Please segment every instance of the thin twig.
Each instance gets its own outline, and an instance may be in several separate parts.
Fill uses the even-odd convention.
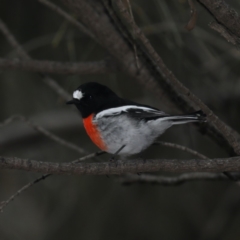
[[[12,47],[17,50],[18,55],[23,59],[30,60],[28,59],[32,59],[30,57],[24,50],[10,31],[4,22],[0,19],[0,30],[6,38]],[[69,100],[71,96],[70,95],[70,94],[63,89],[57,82],[45,74],[39,73],[40,77],[44,79],[42,80],[52,89],[64,99],[67,100]]]
[[[31,60],[7,59],[0,58],[0,69],[20,70],[27,71],[39,72],[59,74],[82,74],[80,75],[89,74],[100,74],[112,72],[116,70],[116,69],[112,63],[111,65],[109,60],[108,62],[104,60],[95,62],[78,62],[80,63],[68,62],[63,63],[59,62],[49,61]]]
[[[134,42],[133,44],[135,57],[137,69],[140,69],[138,56],[137,54],[137,50],[136,45]],[[134,22],[134,18],[131,5],[129,0],[126,0],[126,1],[129,11],[132,21]],[[133,33],[133,39],[136,40],[136,33],[134,28],[132,29]]]
[[[3,212],[3,209],[12,201],[22,193],[32,186],[36,183],[47,178],[48,177],[52,175],[50,174],[45,174],[31,182],[29,182],[29,183],[25,185],[21,188],[15,193],[5,201],[0,202],[0,212]]]
[[[70,23],[76,27],[82,32],[89,36],[90,37],[95,40],[97,40],[93,34],[83,25],[66,12],[63,10],[58,6],[53,3],[46,0],[38,0],[38,1],[46,6],[50,9],[57,13],[67,20]]]
[[[0,30],[6,38],[7,40],[14,49],[16,49],[17,52],[20,57],[21,55],[21,58],[26,59],[30,59],[30,57],[28,55],[17,41],[15,37],[13,35],[9,30],[5,23],[0,19]]]
[[[177,149],[187,152],[201,159],[209,159],[209,158],[202,154],[196,151],[184,146],[174,143],[159,141],[158,141],[153,144],[159,144],[163,146]]]
[[[195,6],[193,2],[193,0],[188,0],[188,3],[190,7],[190,11],[191,15],[189,20],[186,26],[185,25],[185,29],[187,29],[189,31],[193,30],[196,24],[197,18],[197,11]]]
[[[45,174],[40,177],[36,179],[31,182],[30,182],[21,188],[8,199],[6,201],[2,201],[0,204],[0,212],[3,212],[3,210],[8,204],[25,191],[32,186],[41,181],[44,180],[49,177],[53,175],[51,174]],[[104,152],[95,152],[97,153],[92,153],[83,157],[80,158],[72,162],[73,163],[75,164],[82,161],[95,157],[100,156],[102,154],[104,154]]]
[[[16,116],[12,116],[1,123],[0,122],[0,127],[2,127],[11,123],[12,122],[17,120],[25,122],[26,124],[38,132],[42,134],[52,140],[64,146],[74,150],[82,154],[82,153],[86,153],[86,150],[83,149],[78,146],[63,139],[50,132],[38,125],[29,120],[23,116],[19,115],[14,115]]]
[[[240,38],[238,38],[230,32],[229,31],[227,28],[220,24],[215,21],[214,21],[210,23],[209,22],[209,27],[214,30],[216,31],[229,42],[236,46],[236,45],[240,43]]]

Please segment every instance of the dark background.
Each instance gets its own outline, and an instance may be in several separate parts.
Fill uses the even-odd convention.
[[[34,186],[13,201],[0,215],[0,239],[92,239],[137,239],[239,239],[240,212],[238,207],[240,202],[240,189],[238,184],[229,182],[210,182],[202,181],[185,183],[179,186],[171,187],[142,184],[123,186],[117,176],[54,176]],[[190,13],[187,1],[182,0],[176,1],[156,0],[146,1],[131,1],[135,20],[150,40],[153,46],[180,81],[194,93],[224,121],[236,130],[240,132],[239,89],[240,91],[239,67],[240,53],[238,49],[226,41],[207,26],[213,20],[207,11],[195,2],[198,12],[198,20],[193,32],[188,32],[184,28],[189,19]],[[61,61],[92,61],[101,60],[109,57],[107,52],[95,42],[72,26],[64,19],[38,2],[30,0],[0,0],[0,16],[24,48],[33,59]],[[0,121],[16,114],[21,114],[57,135],[78,145],[90,152],[98,151],[91,142],[84,131],[79,114],[70,107],[65,105],[65,101],[47,86],[36,73],[0,69]],[[55,162],[69,162],[78,158],[79,154],[52,141],[33,130],[23,122],[16,121],[0,129],[0,155]],[[166,100],[163,92],[160,103],[156,96],[123,73],[116,73],[96,75],[51,75],[66,91],[71,92],[83,82],[94,81],[105,84],[124,97],[160,108],[169,113],[176,113],[177,109]],[[159,139],[187,146],[209,157],[225,157],[229,155],[209,138],[199,133],[194,125],[180,125],[169,130]],[[6,200],[21,187],[41,175],[22,171],[0,170],[0,201]],[[160,146],[152,146],[143,155],[148,158],[192,158],[187,153]],[[0,33],[0,58],[17,58],[16,53],[6,40]],[[227,2],[240,13],[240,2],[236,0]],[[103,156],[101,161],[108,160],[110,156]]]

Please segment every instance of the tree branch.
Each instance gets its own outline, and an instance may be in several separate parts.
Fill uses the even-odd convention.
[[[219,23],[220,23],[226,28],[233,34],[238,38],[238,43],[240,43],[240,18],[238,13],[232,8],[223,0],[214,0],[216,1],[208,0],[198,0],[212,15],[217,21]]]
[[[100,74],[112,72],[117,69],[111,63],[103,60],[102,61],[94,62],[84,62],[74,63],[68,62],[64,63],[51,61],[29,60],[10,59],[6,59],[0,58],[0,69],[21,70],[25,71],[40,72],[58,74],[79,74],[83,75],[88,74]]]
[[[238,42],[240,39],[238,38],[234,35],[229,32],[228,29],[221,24],[220,24],[215,21],[214,21],[210,23],[209,26],[211,28],[219,33],[220,33],[220,35],[224,37],[226,40],[234,45],[240,44]]]
[[[109,175],[130,173],[149,172],[155,172],[159,171],[166,172],[209,172],[240,171],[240,157],[224,158],[218,158],[205,160],[193,159],[189,160],[171,159],[147,159],[149,160],[138,159],[123,161],[117,161],[117,163],[110,162],[96,163],[81,163],[77,164],[67,163],[63,163],[43,162],[34,160],[22,159],[15,157],[5,157],[1,156],[0,159],[0,169],[15,169],[36,172],[55,174],[65,174],[88,175]]]

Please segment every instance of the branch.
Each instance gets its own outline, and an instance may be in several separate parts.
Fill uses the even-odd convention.
[[[218,180],[225,181],[229,181],[229,178],[220,173],[200,173],[196,172],[198,173],[186,173],[175,177],[157,176],[150,175],[144,174],[139,175],[133,174],[129,174],[120,179],[120,182],[125,185],[136,184],[140,184],[144,183],[158,185],[170,186],[174,186],[193,181],[200,181],[198,180],[205,181],[220,181]]]
[[[193,159],[189,160],[169,159],[147,159],[149,160],[138,159],[123,161],[117,161],[117,163],[110,162],[96,163],[81,163],[77,164],[67,163],[45,162],[38,161],[34,160],[22,159],[15,157],[5,157],[1,156],[0,159],[0,169],[15,169],[28,171],[35,172],[47,173],[52,174],[65,174],[88,175],[109,175],[129,173],[150,172],[155,172],[159,171],[170,172],[223,172],[228,171],[233,172],[240,171],[240,157],[224,158],[218,158],[205,160]]]
[[[45,174],[40,177],[31,182],[30,182],[24,186],[20,189],[7,200],[0,203],[0,212],[2,212],[5,207],[18,196],[32,186],[41,181],[44,180],[49,177],[53,175],[51,174]],[[85,161],[85,160],[99,156],[105,153],[103,152],[97,152],[85,156],[72,162],[73,163],[77,163],[81,161]]]
[[[217,21],[217,22],[221,24],[226,28],[229,29],[227,30],[238,38],[238,43],[240,43],[240,18],[238,13],[232,8],[223,0],[214,0],[216,1],[208,0],[198,0],[212,15]]]
[[[83,75],[88,74],[100,74],[112,72],[117,69],[111,63],[103,60],[101,61],[95,62],[91,62],[73,63],[69,62],[63,63],[51,61],[28,60],[10,59],[6,59],[0,58],[0,69],[21,70],[26,71],[39,72],[59,74],[79,74]]]
[[[9,118],[2,122],[2,124],[0,121],[0,127],[2,127],[9,124],[14,121],[17,120],[25,122],[27,125],[45,136],[61,145],[62,145],[78,152],[79,153],[86,153],[86,150],[83,149],[76,145],[65,140],[50,132],[38,125],[32,122],[23,116],[17,115]]]
[[[214,21],[210,23],[209,26],[211,28],[219,33],[220,33],[220,35],[224,37],[226,40],[234,45],[240,44],[237,42],[240,41],[240,39],[238,38],[236,38],[236,36],[230,33],[223,25],[218,23],[215,21]]]

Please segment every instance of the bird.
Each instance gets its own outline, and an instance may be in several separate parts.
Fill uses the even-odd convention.
[[[75,90],[73,92],[73,98],[66,104],[74,104],[79,111],[82,117],[84,126],[87,133],[94,144],[103,151],[115,155],[129,156],[140,153],[152,145],[159,136],[163,134],[166,130],[174,125],[196,122],[206,122],[206,115],[201,110],[190,114],[178,115],[170,115],[156,108],[119,97],[116,93],[106,86],[96,82],[88,82],[81,85]]]

